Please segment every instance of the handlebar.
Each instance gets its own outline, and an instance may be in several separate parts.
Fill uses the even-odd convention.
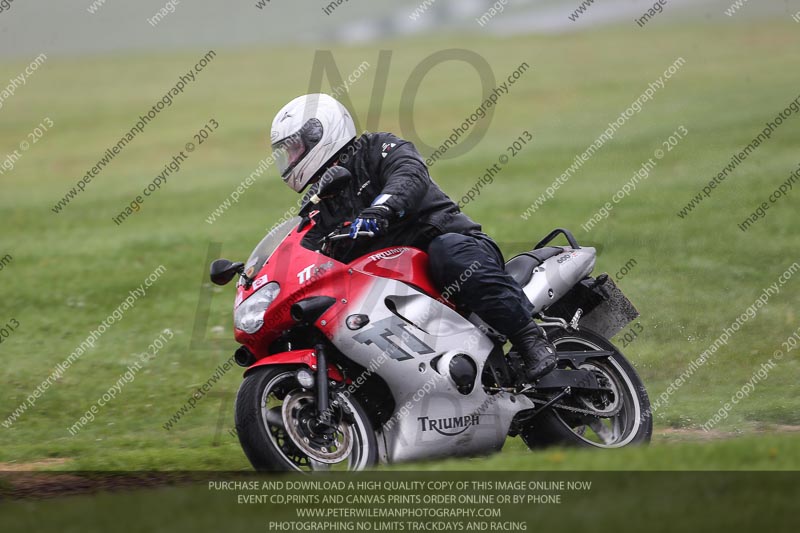
[[[330,236],[326,239],[329,241],[336,241],[345,239],[349,239],[351,238],[349,233],[342,233],[336,235]],[[376,233],[369,231],[360,231],[355,234],[359,237],[374,237]]]

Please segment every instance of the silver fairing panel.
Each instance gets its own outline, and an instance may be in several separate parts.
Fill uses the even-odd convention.
[[[596,258],[596,250],[591,247],[583,247],[579,249],[565,248],[564,252],[548,259],[534,269],[532,279],[522,288],[526,295],[533,305],[536,312],[542,312],[564,295],[576,284],[591,273],[594,267]]]
[[[368,325],[354,332],[341,323],[331,340],[337,348],[355,362],[379,375],[387,383],[396,404],[396,411],[381,430],[386,443],[386,456],[389,463],[446,456],[488,453],[502,448],[513,416],[520,410],[533,408],[533,404],[527,398],[503,393],[489,396],[480,384],[480,378],[486,359],[495,345],[480,329],[451,309],[400,281],[376,277],[370,291],[362,298],[349,304],[355,312],[367,314],[371,320]],[[459,353],[469,355],[477,365],[476,383],[471,392],[465,395],[458,392],[448,373],[450,358]]]

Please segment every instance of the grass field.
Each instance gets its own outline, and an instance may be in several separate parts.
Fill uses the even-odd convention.
[[[270,169],[212,226],[204,220],[266,157],[267,126],[284,102],[308,90],[313,51],[306,49],[218,51],[212,63],[59,214],[50,209],[123,134],[206,53],[50,59],[0,110],[0,161],[47,117],[55,124],[0,180],[1,257],[11,256],[0,271],[0,325],[15,320],[19,325],[2,344],[0,420],[4,420],[159,264],[167,271],[101,339],[8,428],[0,426],[0,464],[70,470],[209,469],[237,470],[249,467],[236,439],[227,434],[241,372],[232,370],[169,431],[161,427],[232,352],[232,288],[212,289],[204,282],[209,250],[221,245],[223,256],[241,260],[296,199]],[[746,233],[736,227],[798,166],[799,117],[789,119],[684,220],[675,214],[799,93],[795,68],[799,29],[789,20],[727,25],[605,29],[581,34],[503,39],[479,37],[384,42],[379,48],[393,50],[379,129],[401,133],[399,108],[401,91],[415,66],[434,51],[461,45],[485,56],[499,82],[525,60],[531,67],[499,102],[484,138],[467,155],[435,164],[433,178],[454,197],[460,197],[525,129],[536,137],[466,209],[511,254],[531,245],[554,226],[567,227],[601,251],[597,271],[616,272],[633,258],[636,264],[619,284],[641,312],[642,333],[625,350],[655,398],[795,261],[799,260],[797,193],[789,193]],[[777,434],[783,426],[800,426],[797,352],[790,352],[714,429],[715,437],[741,437],[731,440],[689,438],[724,405],[798,328],[798,283],[792,279],[655,413],[656,434],[652,448],[599,454],[576,451],[526,452],[516,440],[500,456],[428,465],[451,469],[797,469],[798,436]],[[417,130],[427,144],[437,145],[480,104],[478,75],[459,61],[437,66],[422,83],[413,109]],[[686,65],[527,222],[519,215],[679,56]],[[111,222],[211,118],[220,125],[175,175],[121,226]],[[348,93],[363,129],[378,63],[378,47],[347,47],[332,51],[344,77],[366,60],[371,66]],[[579,229],[681,125],[689,132],[634,191],[588,234]],[[75,437],[67,430],[111,386],[166,327],[175,337]],[[0,64],[0,80],[17,75],[26,64]],[[197,303],[212,295],[209,309]]]

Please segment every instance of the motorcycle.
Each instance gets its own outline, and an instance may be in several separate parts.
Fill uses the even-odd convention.
[[[609,340],[639,314],[607,274],[591,277],[597,250],[579,245],[568,229],[554,229],[531,250],[508,260],[506,267],[534,306],[534,316],[558,351],[558,368],[533,383],[520,382],[522,361],[513,350],[505,354],[506,339],[468,310],[456,308],[429,280],[427,253],[404,245],[368,253],[346,264],[331,257],[331,248],[348,237],[348,227],[328,234],[317,252],[300,244],[313,225],[314,206],[349,178],[344,175],[320,186],[297,216],[278,225],[261,240],[245,263],[218,259],[211,264],[211,282],[223,286],[239,275],[234,306],[235,339],[242,345],[235,352],[236,363],[246,368],[235,402],[235,427],[242,449],[255,469],[273,471],[363,470],[379,463],[395,463],[444,457],[485,455],[501,450],[508,437],[518,436],[532,449],[556,444],[611,448],[649,442],[652,432],[649,400],[643,383],[627,359]],[[567,246],[549,245],[559,234],[567,238]],[[372,236],[371,232],[358,232],[359,239]]]

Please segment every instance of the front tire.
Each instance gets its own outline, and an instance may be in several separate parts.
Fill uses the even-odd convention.
[[[548,338],[556,347],[557,351],[609,351],[613,354],[605,358],[587,359],[586,368],[601,375],[612,383],[617,399],[622,404],[616,416],[606,418],[569,412],[562,409],[551,409],[540,414],[523,428],[520,435],[530,449],[556,445],[601,448],[613,448],[648,443],[652,435],[652,420],[650,403],[644,384],[633,367],[616,347],[605,338],[589,330],[569,331],[559,329],[548,333]],[[565,366],[565,360],[559,360],[559,369]],[[577,399],[576,405],[581,405]]]
[[[333,395],[338,405],[330,411],[333,421],[328,432],[319,431],[313,422],[316,411],[316,392],[303,389],[295,378],[296,367],[281,365],[270,365],[258,369],[247,375],[240,386],[236,399],[235,418],[237,432],[243,451],[255,469],[261,471],[299,471],[308,473],[331,469],[362,470],[377,463],[377,443],[374,431],[365,412],[355,399],[338,393]]]

